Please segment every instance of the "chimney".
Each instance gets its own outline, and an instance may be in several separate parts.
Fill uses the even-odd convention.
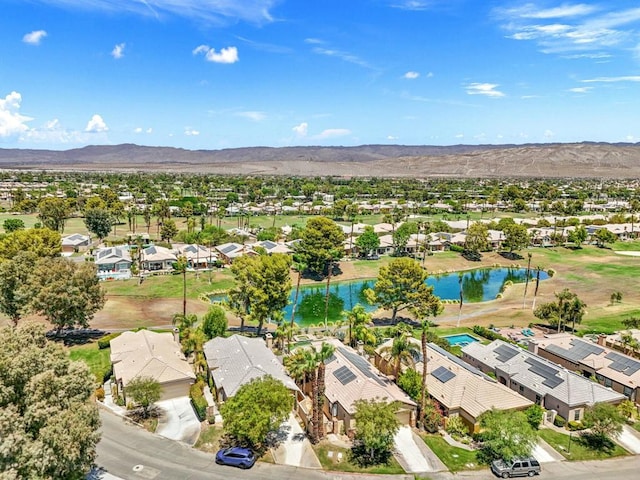
[[[599,334],[597,340],[597,344],[601,346],[605,346],[606,338],[607,337],[606,334],[601,334],[603,333]]]
[[[528,342],[527,350],[532,353],[537,355],[539,346],[537,341],[532,339],[529,339]]]
[[[180,344],[180,336],[179,329],[177,328],[173,328],[173,337],[175,342],[179,344]]]
[[[364,344],[362,340],[358,340],[357,345],[357,350],[358,354],[363,355],[364,351]]]
[[[273,336],[271,333],[267,333],[265,336],[265,341],[268,348],[271,349],[273,345]]]

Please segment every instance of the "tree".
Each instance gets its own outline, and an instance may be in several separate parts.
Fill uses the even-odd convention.
[[[589,429],[582,433],[582,437],[586,440],[589,445],[600,448],[604,447],[611,439],[616,437],[622,432],[625,421],[626,420],[617,407],[611,404],[602,402],[586,408],[584,412],[583,424]]]
[[[346,318],[348,325],[348,340],[350,347],[356,347],[359,341],[366,345],[371,345],[375,344],[376,338],[370,329],[372,317],[361,304],[356,304],[351,311],[346,311],[342,313]]]
[[[323,408],[325,401],[325,362],[334,354],[335,347],[323,341],[319,350],[314,352],[314,361],[316,365],[316,373],[314,381],[314,392],[312,401],[314,402],[313,417],[313,427],[312,440],[314,443],[322,439],[325,434],[324,429],[323,412]]]
[[[515,250],[521,250],[527,247],[530,242],[530,237],[528,232],[526,226],[514,223],[506,225],[503,231],[505,238],[502,246],[512,252]]]
[[[151,377],[143,377],[136,377],[129,381],[125,389],[126,396],[133,400],[138,405],[142,408],[142,414],[143,418],[148,418],[151,406],[161,398],[162,390],[160,383]]]
[[[516,457],[526,457],[530,455],[537,441],[537,434],[528,421],[524,412],[518,412],[490,410],[482,414],[479,419],[481,428],[480,437],[482,441],[482,446],[478,456],[483,460],[488,463],[495,459],[504,459],[508,461]]]
[[[304,259],[308,269],[313,273],[317,275],[323,275],[329,264],[339,258],[344,251],[343,243],[345,236],[342,230],[335,222],[328,218],[324,217],[319,217],[308,220],[297,249]]]
[[[615,243],[617,240],[617,236],[612,232],[605,228],[600,228],[595,232],[594,237],[596,240],[598,246],[602,248],[608,243]]]
[[[306,268],[306,264],[298,259],[294,257],[293,269],[297,272],[297,277],[295,293],[294,302],[293,300],[290,322],[292,327],[295,322],[295,315],[299,296],[300,286],[301,281],[303,273]]]
[[[230,293],[230,301],[242,315],[246,315],[248,319],[258,322],[257,334],[260,335],[265,320],[270,319],[276,322],[283,321],[283,310],[287,305],[291,289],[291,283],[290,270],[291,260],[287,255],[281,254],[248,257],[248,255],[235,260],[231,269],[236,279],[236,287]]]
[[[412,368],[415,364],[415,359],[419,356],[419,351],[416,345],[408,339],[408,335],[401,334],[393,338],[392,345],[381,348],[380,353],[393,367],[396,380],[400,377],[401,369],[403,363],[411,366]]]
[[[538,318],[548,321],[550,325],[557,327],[559,333],[561,329],[567,322],[572,321],[572,330],[575,331],[575,324],[580,323],[586,311],[586,304],[579,299],[576,294],[571,292],[567,288],[562,291],[555,293],[556,301],[543,304],[536,307],[533,313]]]
[[[225,310],[221,307],[217,305],[212,305],[202,318],[202,330],[207,338],[207,340],[217,337],[223,337],[225,334],[228,327],[228,324]]]
[[[64,232],[64,228],[66,220],[69,216],[69,210],[68,205],[65,199],[49,197],[40,201],[38,205],[38,217],[44,226],[50,229],[61,233]]]
[[[363,233],[359,236],[357,238],[355,243],[358,248],[360,256],[365,257],[370,256],[372,252],[376,251],[380,245],[380,239],[374,231],[372,226],[368,225],[365,228]]]
[[[32,271],[36,263],[37,258],[32,252],[21,252],[13,260],[6,260],[0,263],[0,312],[9,317],[15,327],[22,315],[28,308],[30,299],[21,288],[28,281],[29,275]]]
[[[291,391],[286,388],[283,383],[269,376],[255,378],[250,382],[240,387],[234,396],[226,400],[220,409],[224,424],[224,432],[240,444],[244,444],[257,450],[261,450],[267,442],[267,438],[269,433],[277,430],[282,423],[288,418],[293,406],[293,397]]]
[[[586,229],[583,225],[579,225],[581,226],[576,227],[568,233],[568,241],[572,242],[577,248],[582,248],[581,246],[586,240],[588,236]]]
[[[490,247],[488,239],[488,228],[486,224],[479,222],[475,222],[467,229],[465,243],[465,249],[466,249],[474,253],[478,253],[482,251],[487,251]]]
[[[388,265],[381,267],[372,293],[368,291],[368,296],[372,303],[379,303],[383,308],[392,310],[391,322],[395,322],[398,311],[408,308],[415,310],[428,310],[436,298],[433,294],[433,288],[425,283],[428,276],[427,272],[415,260],[408,258],[399,258],[391,261]]]
[[[178,230],[175,221],[171,219],[168,219],[164,221],[160,230],[160,236],[162,240],[169,241],[173,238],[178,234]]]
[[[394,443],[394,436],[398,432],[400,424],[396,414],[397,404],[374,400],[358,400],[354,404],[356,409],[354,417],[357,425],[352,451],[355,461],[362,466],[378,465],[387,463],[391,456]]]
[[[188,260],[184,255],[180,255],[177,259],[173,266],[175,271],[182,275],[183,293],[183,316],[187,316],[187,289],[186,276],[188,265]]]
[[[22,294],[31,298],[30,309],[35,312],[42,315],[59,331],[65,328],[73,328],[77,325],[86,328],[95,313],[103,307],[105,302],[105,294],[97,278],[95,265],[87,263],[75,263],[67,258],[46,258],[39,260],[33,272],[24,288],[26,289]]]
[[[538,430],[541,423],[544,417],[544,409],[540,405],[534,404],[528,408],[524,411],[528,422],[534,430]]]
[[[396,229],[394,231],[392,235],[392,239],[394,250],[394,255],[400,255],[405,249],[408,242],[410,238],[411,234],[416,234],[418,231],[417,224],[412,222],[406,222],[401,225]]]
[[[618,405],[618,409],[621,415],[627,420],[633,421],[637,414],[637,408],[634,401],[628,400],[624,400]]]
[[[85,216],[84,223],[88,230],[99,238],[100,242],[110,234],[113,222],[113,218],[111,214],[107,209],[99,208],[92,208],[85,211]]]
[[[397,383],[400,388],[408,394],[411,399],[417,402],[421,400],[421,394],[422,376],[415,369],[409,368],[402,372],[399,377]]]
[[[71,361],[61,345],[46,340],[43,325],[28,324],[17,328],[6,328],[0,331],[0,390],[4,392],[0,399],[0,436],[2,443],[0,454],[0,477],[10,479],[61,479],[82,480],[93,464],[96,456],[96,446],[100,437],[98,430],[100,421],[97,407],[91,399],[95,380],[85,363]]]
[[[18,230],[23,230],[25,227],[24,221],[20,219],[12,219],[10,218],[3,221],[3,227],[6,233],[10,233],[14,232]]]
[[[35,229],[19,230],[6,235],[0,238],[0,258],[9,259],[15,258],[21,252],[32,252],[38,257],[54,257],[60,254],[61,250],[61,237],[59,233],[47,228],[33,228]]]

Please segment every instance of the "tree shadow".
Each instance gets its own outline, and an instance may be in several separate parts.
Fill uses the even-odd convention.
[[[82,345],[91,343],[110,333],[107,331],[96,329],[83,328],[79,329],[64,329],[60,331],[55,329],[47,332],[46,336],[49,340],[62,343],[66,346]]]
[[[524,258],[523,256],[515,252],[501,251],[503,252],[499,252],[499,255],[506,259],[511,260],[523,260]]]
[[[606,436],[602,434],[595,434],[587,432],[582,432],[578,438],[577,441],[585,447],[594,450],[604,451],[608,454],[612,453],[616,446],[614,442]]]

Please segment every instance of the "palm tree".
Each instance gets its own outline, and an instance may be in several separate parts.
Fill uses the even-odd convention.
[[[347,319],[349,331],[348,332],[348,342],[351,347],[355,347],[358,341],[362,341],[365,344],[375,343],[375,337],[369,327],[371,320],[371,314],[367,312],[363,306],[359,304],[356,304],[351,311],[346,311],[342,313]]]
[[[294,301],[293,301],[291,317],[290,322],[293,327],[295,320],[295,314],[298,301],[301,279],[304,271],[306,270],[307,266],[303,261],[299,260],[293,264],[293,269],[298,272],[295,294]]]
[[[380,352],[389,364],[393,365],[396,382],[400,374],[402,364],[405,363],[411,366],[415,366],[415,359],[420,353],[416,346],[409,340],[407,335],[398,335],[393,340],[392,345],[384,347],[380,350]]]
[[[289,374],[296,382],[302,386],[302,392],[305,393],[307,381],[312,381],[315,377],[315,356],[312,350],[307,348],[308,349],[297,349],[294,354],[286,356],[283,361],[284,364]]]
[[[295,323],[291,324],[286,322],[282,322],[275,331],[275,335],[278,341],[280,349],[284,350],[286,341],[286,350],[289,351],[293,335],[299,330],[299,326]]]
[[[634,340],[634,338],[631,332],[625,332],[620,334],[620,341],[622,345],[623,349],[623,353],[627,354],[630,346],[631,346]]]
[[[530,269],[531,265],[532,253],[528,251],[528,262],[526,272],[526,276],[524,292],[523,299],[523,309],[525,308],[526,296],[529,282],[530,278]]]
[[[322,439],[325,435],[323,416],[324,397],[325,387],[325,361],[329,359],[333,354],[335,350],[334,346],[323,341],[320,350],[315,352],[315,362],[317,366],[317,371],[315,381],[315,391],[313,399],[314,403],[313,422],[313,430],[312,439],[316,442]]]
[[[183,316],[187,316],[186,309],[187,311],[186,303],[187,305],[187,300],[186,275],[188,263],[186,256],[180,255],[174,265],[174,269],[181,274],[183,279]]]

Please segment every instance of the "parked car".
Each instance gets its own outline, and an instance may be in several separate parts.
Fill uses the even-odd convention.
[[[250,449],[242,447],[230,447],[218,451],[216,455],[216,464],[238,467],[244,469],[250,468],[256,463],[256,458],[254,454]]]
[[[541,468],[539,463],[534,457],[530,457],[526,458],[515,458],[510,461],[505,461],[501,459],[492,461],[491,468],[493,473],[502,478],[509,478],[517,476],[527,476],[532,477],[541,473]]]

